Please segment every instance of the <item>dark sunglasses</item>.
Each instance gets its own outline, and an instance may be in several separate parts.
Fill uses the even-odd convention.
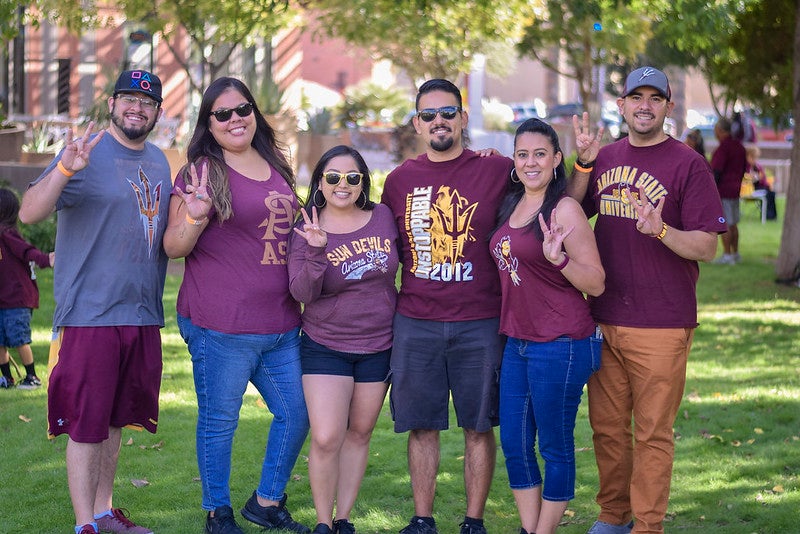
[[[437,114],[441,115],[442,118],[446,120],[451,120],[455,118],[457,114],[463,108],[456,106],[444,106],[446,107],[434,108],[427,108],[417,112],[417,116],[424,122],[430,122],[434,120]]]
[[[225,122],[231,119],[232,115],[234,112],[240,117],[247,117],[253,112],[254,108],[253,104],[249,102],[246,102],[232,109],[224,108],[215,111],[211,111],[210,114],[214,116],[218,122]]]
[[[335,186],[338,185],[343,177],[345,178],[348,185],[352,186],[356,186],[360,185],[363,175],[361,172],[349,172],[344,174],[334,171],[327,171],[323,176],[327,184]]]

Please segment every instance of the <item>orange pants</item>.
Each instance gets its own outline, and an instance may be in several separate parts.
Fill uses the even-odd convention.
[[[634,533],[663,532],[663,520],[667,510],[674,454],[673,425],[683,396],[687,361],[694,333],[692,328],[635,328],[600,324],[604,339],[600,370],[592,375],[588,383],[589,414],[599,475],[600,487],[596,499],[601,508],[598,520],[621,526],[635,518]]]

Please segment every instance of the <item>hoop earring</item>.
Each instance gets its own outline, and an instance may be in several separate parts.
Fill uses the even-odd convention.
[[[510,178],[513,183],[520,183],[520,179],[519,178],[516,174],[515,169],[512,169],[510,173]]]
[[[367,203],[368,200],[366,195],[363,189],[362,189],[360,194],[355,203],[356,207],[360,208],[358,209],[363,209]]]
[[[313,205],[319,209],[324,208],[327,202],[322,193],[320,189],[317,189],[314,193],[312,200]]]

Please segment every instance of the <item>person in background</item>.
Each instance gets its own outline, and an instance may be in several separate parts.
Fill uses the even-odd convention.
[[[162,360],[160,329],[164,326],[162,299],[168,260],[161,246],[167,219],[166,195],[171,183],[168,161],[160,149],[146,140],[162,113],[162,86],[158,76],[143,70],[122,71],[107,102],[111,123],[107,129],[94,136],[92,122],[80,138],[68,133],[64,149],[25,192],[20,209],[20,221],[28,224],[39,222],[58,209],[55,253],[60,258],[54,269],[55,312],[52,324],[57,333],[50,350],[52,368],[48,385],[48,434],[52,437],[65,433],[69,436],[66,449],[67,475],[78,534],[101,532],[148,534],[153,531],[133,523],[122,509],[113,507],[113,489],[121,442],[121,427],[133,425],[156,433]]]
[[[664,132],[663,124],[674,108],[668,79],[662,71],[649,66],[636,69],[628,75],[617,105],[629,128],[629,137],[600,148],[598,137],[590,134],[588,119],[573,118],[578,159],[567,193],[583,202],[588,216],[598,215],[593,229],[606,276],[604,293],[589,298],[592,314],[603,334],[601,367],[588,381],[589,413],[600,485],[596,499],[601,511],[589,534],[661,533],[668,503],[674,453],[673,425],[684,391],[687,360],[697,322],[696,284],[699,274],[698,261],[711,261],[716,254],[717,234],[727,229],[709,165],[699,154]]]
[[[361,154],[351,147],[340,145],[326,151],[312,171],[308,201],[301,212],[303,217],[290,240],[289,267],[290,292],[303,305],[301,347],[303,386],[311,427],[311,441],[309,457],[309,477],[317,515],[317,524],[312,534],[355,534],[355,528],[350,517],[367,465],[370,439],[387,392],[393,319],[397,292],[395,283],[398,266],[397,230],[388,207],[370,201],[370,172]]]
[[[33,353],[31,347],[31,322],[32,310],[39,307],[39,293],[33,268],[33,263],[41,268],[52,267],[55,253],[44,253],[23,238],[17,228],[18,215],[20,205],[16,194],[10,189],[0,187],[0,372],[0,388],[14,388],[15,382],[11,373],[9,347],[16,350],[26,370],[26,375],[16,387],[20,389],[34,389],[41,386],[41,382],[36,373]]]
[[[584,387],[590,375],[599,368],[601,341],[583,293],[596,296],[603,292],[605,277],[592,230],[578,202],[566,195],[566,173],[557,133],[550,125],[538,119],[528,119],[519,126],[515,134],[514,155],[515,169],[511,171],[509,190],[498,214],[498,227],[489,242],[500,274],[502,293],[500,332],[508,337],[502,362],[500,384],[500,434],[509,480],[522,524],[520,534],[549,534],[555,532],[570,500],[574,498],[575,472],[574,426]],[[539,452],[544,462],[544,485],[535,450],[537,439]]]
[[[691,148],[693,149],[705,158],[706,156],[704,145],[704,141],[700,130],[695,128],[688,131],[686,135],[685,143]]]
[[[466,491],[466,512],[460,534],[485,534],[483,516],[496,460],[496,443],[493,428],[498,422],[498,377],[505,338],[498,333],[501,295],[498,273],[486,244],[494,225],[496,214],[505,193],[508,174],[514,164],[506,157],[482,155],[463,147],[463,134],[469,122],[458,87],[444,79],[432,79],[421,85],[416,98],[416,114],[411,123],[426,145],[426,153],[405,162],[387,176],[381,201],[392,210],[401,240],[402,279],[394,325],[394,338],[391,360],[391,403],[396,432],[408,432],[408,459],[415,513],[401,534],[437,534],[433,511],[440,452],[439,433],[449,427],[449,400],[452,396],[458,424],[465,438],[464,480]]]
[[[205,91],[198,112],[198,119],[187,151],[188,163],[177,175],[170,202],[169,221],[163,245],[170,258],[185,257],[185,273],[177,299],[178,327],[191,355],[198,406],[196,446],[202,489],[202,508],[207,511],[205,527],[207,534],[239,534],[243,532],[233,517],[229,484],[233,440],[245,391],[252,382],[272,414],[259,484],[241,511],[244,517],[266,529],[308,533],[310,529],[293,520],[286,506],[285,490],[309,428],[302,388],[299,346],[300,306],[288,292],[287,245],[298,205],[292,169],[277,146],[274,132],[257,107],[249,89],[237,78],[223,77],[212,82]]]
[[[753,187],[755,191],[763,191],[764,199],[766,203],[766,220],[773,220],[777,218],[777,208],[775,200],[775,192],[763,166],[759,163],[760,151],[759,147],[753,143],[745,145],[747,165],[746,170],[746,176],[750,177]]]
[[[740,192],[743,178],[746,171],[746,152],[742,142],[731,135],[731,122],[725,118],[720,118],[715,125],[714,131],[719,143],[711,158],[711,165],[719,194],[721,198],[728,230],[720,236],[723,247],[723,254],[714,263],[733,265],[740,262],[741,258],[738,250],[739,238],[738,223],[740,219]]]

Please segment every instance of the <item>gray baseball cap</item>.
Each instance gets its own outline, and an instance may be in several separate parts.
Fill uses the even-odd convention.
[[[663,72],[653,67],[645,66],[632,71],[628,76],[621,96],[625,97],[635,90],[641,87],[651,87],[655,89],[669,101],[671,98],[671,91],[667,77]]]

